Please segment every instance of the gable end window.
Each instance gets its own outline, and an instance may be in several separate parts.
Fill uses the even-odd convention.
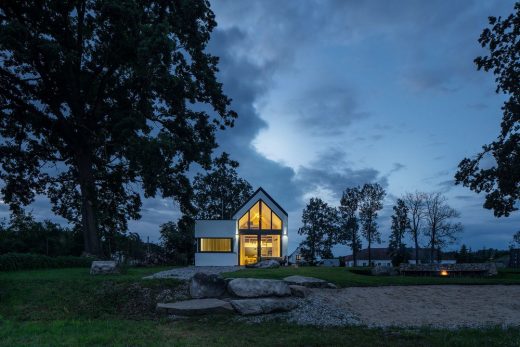
[[[282,230],[282,221],[278,215],[265,203],[261,200],[258,200],[239,220],[239,230]]]

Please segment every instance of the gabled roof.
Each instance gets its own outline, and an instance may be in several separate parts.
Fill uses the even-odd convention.
[[[234,216],[239,211],[248,203],[260,192],[264,193],[271,201],[284,215],[288,217],[288,215],[286,211],[266,192],[262,187],[259,187],[242,205],[233,212],[232,216]]]

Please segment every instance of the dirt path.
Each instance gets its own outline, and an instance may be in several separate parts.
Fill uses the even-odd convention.
[[[437,285],[433,286],[399,286],[347,288],[336,290],[315,290],[313,296],[322,299],[326,298],[329,304],[358,316],[361,323],[371,326],[419,326],[426,325],[438,327],[451,328],[462,326],[505,325],[513,325],[520,326],[520,286],[488,285],[484,286],[474,285],[469,286],[457,285],[450,285],[446,286]]]

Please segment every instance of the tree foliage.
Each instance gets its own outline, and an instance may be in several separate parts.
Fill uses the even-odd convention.
[[[406,250],[405,245],[403,241],[405,234],[410,228],[410,220],[408,216],[408,209],[403,199],[397,199],[396,203],[393,207],[394,212],[391,218],[392,219],[390,240],[389,241],[389,250],[392,257],[392,263],[396,266],[402,262],[406,261],[408,254]]]
[[[406,193],[403,198],[403,200],[408,210],[410,223],[409,232],[412,239],[414,243],[415,254],[415,258],[416,264],[419,264],[419,241],[422,231],[424,221],[425,217],[425,201],[428,194],[415,191],[417,192],[411,193]]]
[[[160,237],[162,246],[166,257],[169,262],[179,265],[188,265],[193,263],[195,250],[194,225],[194,220],[187,216],[183,216],[176,223],[172,222],[168,222],[160,226]]]
[[[337,213],[336,209],[330,206],[325,202],[319,198],[311,198],[309,202],[303,211],[302,218],[303,226],[297,231],[301,235],[305,235],[305,239],[301,244],[302,247],[301,252],[304,259],[314,264],[318,257],[324,258],[328,258],[332,257],[332,246],[336,243],[335,236],[338,228]]]
[[[369,264],[371,264],[371,247],[374,242],[381,243],[381,235],[378,229],[377,220],[378,213],[383,207],[383,200],[386,193],[380,184],[376,183],[363,184],[360,195],[361,195],[359,211],[359,216],[362,228],[362,233],[367,242]]]
[[[244,179],[238,176],[236,169],[239,165],[236,161],[230,160],[228,154],[224,153],[221,156],[215,159],[213,169],[205,174],[197,174],[194,180],[194,200],[197,211],[197,218],[202,219],[231,219],[233,214],[253,193],[252,186]]]
[[[216,78],[217,59],[204,51],[216,22],[207,0],[179,1],[126,1],[104,0],[62,1],[21,1],[1,1],[0,9],[0,178],[4,183],[2,190],[3,199],[14,211],[32,202],[38,193],[50,197],[54,212],[75,223],[81,223],[86,252],[101,254],[98,228],[126,230],[126,220],[139,218],[142,191],[145,197],[160,195],[177,200],[183,212],[191,209],[191,188],[186,173],[192,162],[208,168],[212,151],[216,146],[215,131],[232,125],[236,114],[228,109],[230,102]],[[210,106],[212,113],[201,111],[203,103]]]
[[[461,183],[477,193],[486,192],[484,207],[493,210],[496,217],[507,216],[512,212],[518,210],[518,204],[520,200],[520,43],[520,1],[514,6],[515,12],[506,18],[489,17],[489,28],[484,29],[479,40],[482,47],[489,49],[489,55],[477,57],[475,60],[478,70],[493,71],[497,85],[496,92],[506,94],[508,98],[502,107],[503,115],[501,125],[501,131],[496,140],[484,146],[482,152],[472,159],[466,158],[460,162],[455,178],[457,183]],[[486,160],[493,163],[486,165]]]
[[[452,222],[452,219],[460,217],[460,213],[448,205],[446,197],[439,193],[431,193],[426,196],[425,203],[425,218],[428,226],[425,229],[425,235],[428,239],[428,244],[430,247],[430,261],[433,262],[434,260],[435,249],[440,249],[445,246],[451,244],[456,240],[457,236],[462,230],[462,224]]]
[[[359,233],[359,222],[357,214],[358,212],[361,191],[359,187],[351,187],[353,188],[348,188],[343,192],[338,209],[339,225],[338,229],[337,242],[340,244],[346,244],[351,248],[352,252],[354,266],[357,266],[357,254],[361,248],[361,239]]]

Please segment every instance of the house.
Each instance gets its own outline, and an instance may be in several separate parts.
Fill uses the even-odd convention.
[[[197,246],[195,256],[195,266],[228,266],[252,264],[264,259],[283,259],[287,256],[288,236],[288,214],[261,186],[233,215],[230,220],[195,220],[195,235]]]
[[[375,265],[388,266],[392,266],[391,259],[388,248],[371,248],[371,257],[372,265],[377,266]],[[357,266],[369,266],[368,255],[368,249],[363,249],[358,252],[356,256]],[[345,266],[350,267],[354,266],[353,256],[348,254],[345,258]]]
[[[371,258],[372,266],[392,266],[392,258],[388,248],[371,248]],[[368,257],[368,249],[363,249],[358,252],[356,259],[357,261],[357,266],[369,266]],[[419,264],[423,264],[430,263],[430,248],[418,248]],[[438,253],[436,249],[434,252],[435,263],[442,264],[455,264],[456,260],[452,257],[447,257],[443,258],[439,261]],[[409,264],[416,264],[415,255],[415,248],[406,248]],[[349,255],[345,257],[345,266],[350,267],[354,266],[353,255]]]
[[[302,247],[300,244],[288,257],[288,262],[291,264],[299,264],[305,261],[301,253]]]

